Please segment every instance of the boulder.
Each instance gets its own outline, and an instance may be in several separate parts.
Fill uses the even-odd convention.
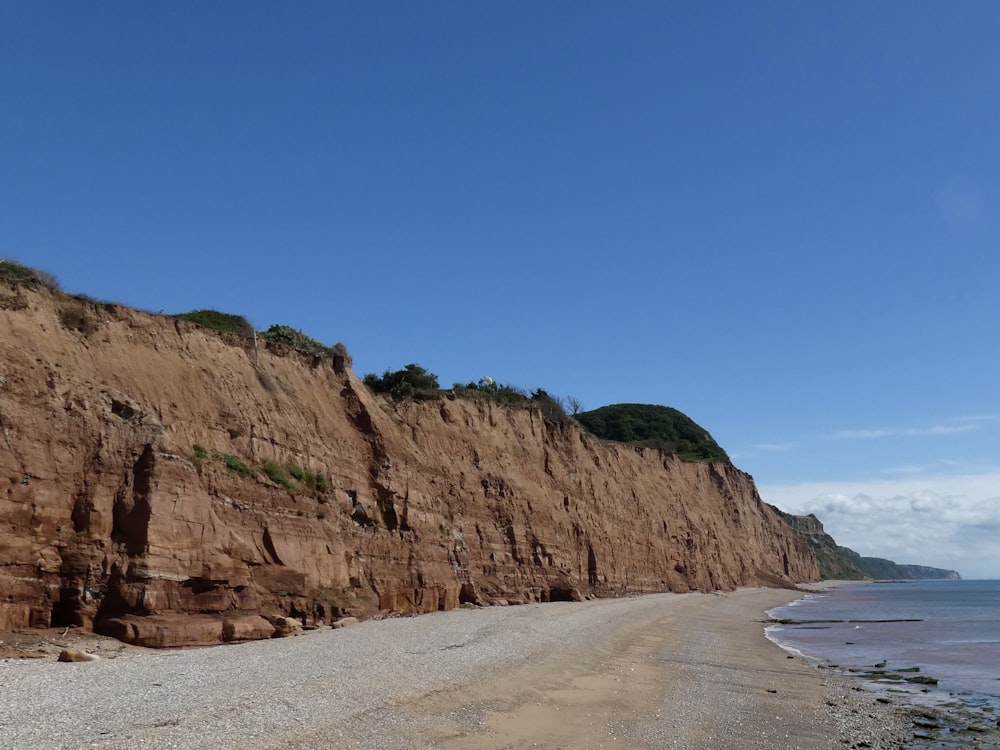
[[[259,640],[271,638],[276,630],[275,626],[263,617],[256,615],[249,615],[228,620],[223,623],[222,637],[225,642]]]
[[[87,662],[96,661],[100,659],[98,655],[88,653],[77,649],[68,648],[62,650],[58,656],[58,661],[70,663],[79,662]]]
[[[166,648],[170,647],[215,645],[223,642],[223,622],[215,617],[194,615],[172,614],[145,616],[145,617],[130,615],[102,621],[99,626],[101,632],[130,644],[153,648]]]
[[[280,638],[300,634],[303,630],[303,624],[297,619],[280,615],[264,615],[264,618],[273,626],[274,631],[271,637],[276,638]]]

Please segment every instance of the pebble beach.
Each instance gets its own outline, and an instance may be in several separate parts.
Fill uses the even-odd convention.
[[[903,748],[912,736],[906,715],[845,679],[821,673],[764,638],[765,611],[799,596],[795,591],[746,589],[724,594],[666,594],[617,599],[458,610],[415,617],[372,620],[339,630],[321,629],[293,637],[210,648],[154,651],[108,649],[99,661],[65,664],[49,659],[0,659],[0,748],[51,750],[148,748],[242,750],[319,747],[372,750],[532,748],[715,748],[803,750],[852,747]]]

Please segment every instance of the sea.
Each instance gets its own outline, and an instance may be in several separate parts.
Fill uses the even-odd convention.
[[[883,701],[908,706],[914,723],[914,749],[963,748],[1000,748],[1000,581],[952,580],[849,583],[809,595],[767,613],[777,622],[767,628],[767,637],[788,651],[801,655],[820,669],[826,669],[861,680]]]

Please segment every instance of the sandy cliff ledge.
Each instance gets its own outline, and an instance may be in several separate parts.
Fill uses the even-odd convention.
[[[706,590],[817,580],[816,562],[806,543],[761,502],[750,477],[728,464],[686,463],[658,452],[599,442],[572,426],[547,424],[535,410],[450,398],[394,406],[371,394],[339,357],[306,355],[284,347],[219,335],[185,322],[112,305],[95,305],[52,292],[3,286],[0,297],[0,627],[84,625],[142,644],[208,643],[269,636],[280,613],[310,623],[343,615],[450,609],[463,602],[508,603],[656,591]],[[87,334],[67,327],[67,308],[88,316]]]

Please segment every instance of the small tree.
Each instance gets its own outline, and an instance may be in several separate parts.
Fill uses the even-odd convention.
[[[404,369],[395,371],[386,370],[381,377],[371,373],[365,375],[363,381],[371,390],[377,393],[386,393],[396,400],[419,399],[431,398],[437,395],[440,389],[437,376],[429,372],[419,365],[411,363],[406,365]]]

